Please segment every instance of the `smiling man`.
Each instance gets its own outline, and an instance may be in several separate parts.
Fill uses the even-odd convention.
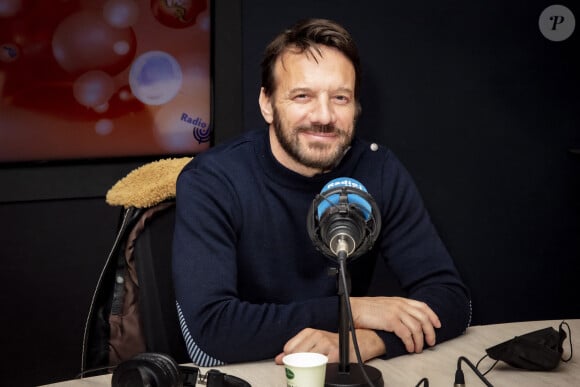
[[[360,352],[364,361],[377,357],[388,358],[423,349],[461,334],[468,327],[471,309],[468,292],[427,214],[419,194],[409,174],[388,148],[364,141],[355,136],[355,124],[360,111],[360,62],[357,49],[349,33],[337,23],[322,19],[309,19],[298,23],[275,37],[266,49],[262,63],[262,84],[258,104],[268,128],[250,132],[230,142],[214,147],[195,158],[180,174],[177,185],[177,212],[174,243],[173,270],[178,310],[182,331],[193,363],[206,366],[271,358],[279,364],[284,355],[295,352],[318,352],[328,356],[330,362],[339,362],[338,328],[339,302],[335,277],[328,275],[329,261],[313,246],[306,229],[307,214],[314,198],[329,181],[339,177],[349,177],[360,181],[377,202],[381,218],[382,228],[374,247],[349,265],[352,286],[350,299]],[[366,295],[377,259],[382,260],[397,277],[406,297],[395,297],[389,294],[371,297]],[[351,345],[351,360],[355,356]]]
[[[350,145],[353,136],[356,111],[356,101],[354,94],[356,75],[352,64],[339,50],[329,47],[321,46],[302,52],[297,49],[290,49],[284,52],[274,64],[274,78],[280,80],[279,85],[273,85],[274,90],[261,89],[259,101],[262,114],[270,127],[270,141],[273,154],[279,162],[288,168],[306,176],[310,176],[330,170],[336,165]]]

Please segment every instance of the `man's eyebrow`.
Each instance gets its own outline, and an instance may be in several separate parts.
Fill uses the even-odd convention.
[[[353,94],[354,92],[351,88],[347,87],[341,87],[335,90],[338,92],[342,92],[346,93]]]
[[[294,88],[289,90],[289,94],[293,94],[305,92],[309,92],[313,90],[312,89],[305,87],[297,87],[299,88]]]
[[[299,88],[294,88],[289,90],[289,94],[293,94],[305,92],[311,92],[312,90],[311,88],[305,87],[297,87]],[[340,87],[332,91],[333,93],[338,92],[352,94],[354,93],[352,89],[348,87]]]

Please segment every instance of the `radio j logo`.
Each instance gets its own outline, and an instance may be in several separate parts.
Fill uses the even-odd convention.
[[[185,122],[192,125],[192,132],[193,136],[200,144],[203,142],[208,142],[210,138],[210,128],[208,124],[204,120],[199,117],[194,118],[183,112],[181,116],[181,121]]]

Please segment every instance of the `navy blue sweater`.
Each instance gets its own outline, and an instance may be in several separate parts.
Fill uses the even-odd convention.
[[[339,311],[336,276],[329,276],[328,270],[334,263],[315,249],[307,233],[306,217],[313,200],[327,182],[337,177],[351,177],[361,182],[376,201],[382,216],[382,226],[379,238],[370,252],[352,261],[348,267],[352,282],[351,296],[366,295],[376,259],[383,259],[397,277],[407,297],[426,302],[440,318],[442,327],[436,331],[438,343],[463,333],[469,323],[471,309],[468,293],[448,253],[432,224],[412,179],[393,153],[383,146],[374,151],[369,144],[357,138],[339,165],[331,172],[311,177],[302,176],[282,166],[271,154],[267,130],[250,132],[231,142],[212,148],[198,156],[183,169],[177,181],[177,212],[173,251],[173,272],[179,317],[189,353],[194,363],[205,366],[272,358],[281,352],[285,343],[302,329],[308,327],[337,332]],[[406,353],[403,342],[393,333],[378,331],[387,348],[386,358]]]

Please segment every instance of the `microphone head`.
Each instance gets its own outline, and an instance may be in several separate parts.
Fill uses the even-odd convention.
[[[364,216],[366,221],[370,218],[372,211],[370,203],[358,193],[361,192],[368,193],[367,189],[358,181],[352,178],[346,177],[342,177],[331,180],[323,188],[320,194],[324,196],[325,199],[317,207],[318,216],[320,219],[323,215],[331,206],[339,204],[340,192],[336,188],[350,188],[347,194],[348,202],[353,204],[358,207],[358,208]]]
[[[362,183],[349,177],[342,177],[333,180],[326,184],[321,191],[315,198],[309,211],[307,222],[308,233],[315,247],[329,257],[334,258],[338,257],[339,252],[344,252],[348,258],[352,259],[365,253],[371,249],[378,235],[381,219],[377,205]]]

